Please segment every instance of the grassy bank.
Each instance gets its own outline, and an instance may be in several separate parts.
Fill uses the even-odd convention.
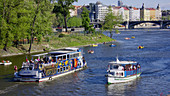
[[[61,34],[57,34],[59,35],[54,35],[49,37],[49,42],[42,42],[38,44],[35,41],[32,47],[31,53],[39,52],[48,51],[61,48],[66,47],[73,47],[86,46],[92,44],[107,42],[110,42],[115,40],[113,39],[112,39],[102,34],[94,35],[88,34],[90,35],[85,35],[85,36],[82,34],[63,34],[65,35]],[[0,57],[15,55],[24,54],[28,53],[27,51],[29,48],[29,44],[21,44],[23,45],[19,45],[18,48],[14,47],[9,47],[7,52],[1,49],[0,50]]]

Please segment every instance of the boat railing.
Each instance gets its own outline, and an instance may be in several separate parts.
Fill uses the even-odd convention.
[[[137,68],[139,69],[129,70],[125,70],[125,77],[128,76],[139,74],[141,72],[141,68]]]

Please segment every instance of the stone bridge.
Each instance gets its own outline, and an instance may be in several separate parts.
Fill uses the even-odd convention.
[[[160,26],[160,29],[166,29],[169,24],[170,26],[170,20],[166,20],[168,21],[126,21],[121,24],[123,25],[127,28],[130,29],[134,29],[134,26],[142,23],[152,23]]]
[[[170,20],[163,21],[159,20],[161,21],[126,21],[121,24],[124,25],[127,30],[127,28],[130,29],[134,29],[134,26],[142,23],[152,23],[160,26],[161,29],[165,29],[169,26],[167,25],[170,25]],[[104,22],[92,22],[89,24],[93,24],[95,27],[96,28],[101,28],[103,23]]]

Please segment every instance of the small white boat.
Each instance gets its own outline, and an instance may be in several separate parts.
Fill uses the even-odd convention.
[[[0,65],[11,65],[13,63],[9,61],[4,61],[4,59],[1,63],[0,61]]]
[[[138,77],[140,77],[141,71],[140,63],[139,65],[137,62],[133,61],[119,61],[117,57],[117,61],[109,62],[108,68],[107,72],[108,72],[107,76],[107,80],[108,84],[116,83],[120,83],[127,82],[134,80]]]

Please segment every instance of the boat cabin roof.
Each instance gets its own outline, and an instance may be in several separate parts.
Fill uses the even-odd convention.
[[[133,64],[137,64],[137,62],[133,61],[117,61],[119,62],[115,61],[111,61],[113,62],[109,62],[110,64],[115,65],[119,65],[123,64],[124,65]]]
[[[74,48],[69,47],[64,49],[69,50],[75,51],[79,49],[80,48],[76,48],[72,47]]]
[[[64,51],[60,50],[62,51],[59,50],[57,51],[53,51],[48,53],[51,54],[56,54],[57,55],[69,53],[74,52],[72,51]]]
[[[49,53],[44,53],[40,54],[32,55],[32,57],[38,57],[47,55]]]
[[[56,56],[60,56],[67,55],[69,52],[69,54],[73,54],[79,51],[76,51],[80,49],[79,48],[75,48],[67,47],[69,48],[60,49],[46,53],[39,54],[33,55],[31,56],[33,57],[37,57],[44,56],[49,55],[47,54],[54,55],[56,58]]]

